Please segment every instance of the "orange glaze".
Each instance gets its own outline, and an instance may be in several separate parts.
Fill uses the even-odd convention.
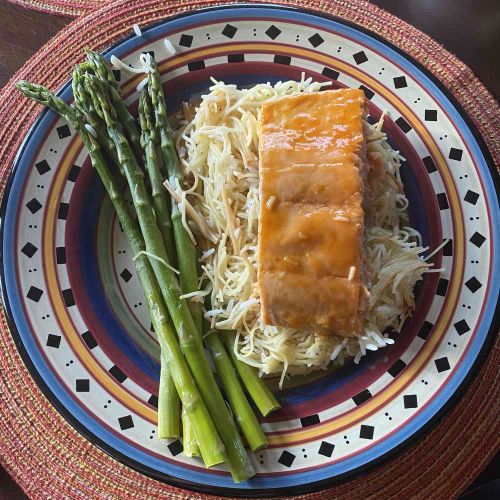
[[[352,336],[360,333],[362,322],[358,309],[361,290],[360,273],[363,263],[362,243],[364,227],[363,199],[365,102],[363,91],[355,89],[345,89],[282,98],[263,105],[260,123],[260,192],[261,198],[259,232],[259,282],[263,321],[267,324],[294,328],[326,334]]]

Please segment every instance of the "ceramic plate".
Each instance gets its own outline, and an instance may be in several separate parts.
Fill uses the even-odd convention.
[[[385,127],[392,145],[407,159],[401,171],[410,203],[411,224],[422,233],[425,245],[434,248],[446,239],[450,240],[433,262],[445,272],[426,275],[418,288],[416,312],[391,347],[367,355],[358,366],[351,362],[338,371],[291,384],[278,394],[284,409],[262,421],[271,447],[252,456],[257,474],[251,481],[236,486],[225,468],[205,469],[199,460],[183,457],[181,441],[160,441],[155,437],[159,362],[159,352],[126,241],[101,186],[74,131],[50,111],[42,114],[32,129],[19,154],[3,206],[3,295],[12,330],[25,362],[51,401],[87,438],[119,460],[159,480],[200,491],[232,495],[280,495],[320,489],[376,463],[410,441],[440,416],[474,371],[487,348],[500,287],[499,229],[500,217],[491,164],[484,145],[463,114],[444,89],[407,55],[365,30],[336,19],[279,7],[246,6],[217,8],[185,14],[143,30],[143,37],[132,36],[107,51],[134,65],[143,51],[154,51],[166,86],[170,109],[208,88],[211,77],[240,85],[300,78],[301,73],[337,86],[361,87],[369,100],[371,117],[377,119],[384,109],[389,115]],[[117,72],[128,104],[136,106],[136,86],[142,77]],[[167,55],[163,39],[168,38],[178,51],[174,56]],[[59,93],[65,100],[73,99],[69,83]]]

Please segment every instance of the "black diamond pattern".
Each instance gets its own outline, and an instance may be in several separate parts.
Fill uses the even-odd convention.
[[[39,302],[40,299],[43,294],[42,290],[34,286],[31,286],[26,296],[26,297],[35,302]]]
[[[76,181],[81,170],[81,167],[77,165],[73,165],[71,168],[67,179],[72,182],[76,182]]]
[[[436,171],[437,169],[433,160],[431,156],[427,156],[427,157],[422,158],[422,160],[425,166],[428,173],[432,173]]]
[[[466,283],[465,281],[465,286],[473,293],[474,293],[482,287],[482,284],[478,281],[476,277],[471,277]]]
[[[193,41],[193,37],[192,35],[182,34],[179,43],[179,45],[185,47],[191,47]]]
[[[205,64],[204,61],[193,61],[195,62],[188,63],[188,69],[189,71],[193,71],[200,70],[205,68]]]
[[[91,349],[95,348],[98,344],[93,335],[90,331],[87,331],[83,333],[82,332],[81,336],[83,340],[89,349]]]
[[[449,239],[447,243],[445,245],[442,250],[442,255],[445,256],[452,256],[453,254],[453,240]]]
[[[118,382],[123,383],[127,378],[126,374],[117,366],[115,365],[109,369],[109,372]]]
[[[35,167],[40,175],[42,175],[51,170],[51,168],[46,160],[43,160],[35,164]]]
[[[244,54],[230,54],[226,57],[228,58],[228,63],[239,63],[244,62],[245,58],[244,59]]]
[[[232,39],[236,33],[237,32],[237,28],[229,24],[227,24],[221,33],[225,36]]]
[[[449,362],[447,357],[443,357],[435,360],[435,364],[438,372],[441,372],[449,370],[450,368]]]
[[[284,450],[278,460],[279,463],[287,467],[291,467],[296,457],[295,455],[285,450]]]
[[[76,392],[89,392],[90,384],[90,383],[89,379],[77,379],[76,382]]]
[[[315,49],[317,47],[320,45],[324,42],[324,39],[317,33],[307,39]]]
[[[396,89],[398,89],[407,87],[407,85],[406,78],[403,76],[399,76],[401,77],[397,77],[393,78],[394,85]]]
[[[353,57],[357,65],[359,65],[367,61],[368,59],[366,55],[363,51],[361,51],[359,52],[354,54]]]
[[[365,97],[369,100],[371,100],[375,94],[372,90],[367,87],[361,84],[359,88],[364,91]]]
[[[122,417],[118,418],[119,425],[121,430],[126,430],[134,427],[134,424],[133,419],[131,415],[129,415]]]
[[[75,305],[75,302],[72,290],[71,289],[67,289],[62,291],[63,298],[65,303],[66,307],[70,307]]]
[[[120,274],[121,278],[126,282],[128,283],[132,276],[132,274],[125,268]]]
[[[420,338],[426,340],[434,325],[428,321],[424,321],[417,335]]]
[[[476,231],[469,241],[475,245],[476,247],[480,248],[482,245],[486,240],[486,239],[483,235]]]
[[[392,377],[396,377],[406,366],[406,363],[400,359],[398,359],[388,370],[388,372]]]
[[[59,206],[58,215],[58,219],[62,220],[66,220],[67,218],[68,213],[69,209],[69,204],[64,202],[61,202]]]
[[[462,159],[463,151],[460,149],[455,148],[451,148],[449,154],[449,159],[459,161]]]
[[[26,205],[26,206],[32,214],[34,214],[43,207],[42,206],[40,202],[35,198],[32,198]]]
[[[318,414],[314,414],[306,417],[300,418],[301,423],[302,427],[306,427],[314,425],[320,423],[320,419]]]
[[[29,258],[31,258],[37,251],[37,247],[31,243],[29,242],[25,244],[21,250],[21,252],[27,256]]]
[[[55,348],[59,348],[61,340],[61,336],[53,334],[49,334],[47,338],[46,345],[49,347]]]
[[[470,328],[468,324],[464,318],[453,325],[459,335],[462,335],[470,331]]]
[[[68,125],[65,124],[57,128],[57,131],[59,139],[62,139],[71,136],[71,132],[68,126]]]
[[[275,26],[273,25],[271,25],[265,32],[266,35],[270,38],[274,40],[275,39],[281,34],[281,30]]]
[[[468,190],[464,198],[465,201],[475,206],[479,198],[479,194],[471,190]]]
[[[274,60],[274,62],[279,64],[290,65],[291,61],[291,57],[287,56],[279,55],[275,55]]]
[[[417,396],[415,395],[405,395],[404,398],[404,408],[406,409],[417,408],[418,406]]]
[[[148,404],[156,408],[158,408],[158,396],[152,394],[148,400]]]
[[[322,442],[319,449],[318,454],[328,457],[331,457],[333,453],[335,447],[336,446],[326,441],[322,441]]]
[[[368,389],[366,389],[356,395],[352,398],[355,404],[358,406],[365,402],[372,397],[372,395]]]
[[[437,195],[437,199],[440,210],[444,210],[449,209],[449,206],[446,194],[444,193],[440,193],[438,194]]]
[[[374,432],[374,428],[373,426],[365,425],[361,425],[359,437],[363,439],[373,439]]]
[[[324,67],[323,71],[322,69],[322,74],[332,80],[337,80],[340,75],[340,73],[339,72],[327,67]]]
[[[400,117],[399,118],[395,120],[395,121],[398,126],[403,132],[408,133],[412,128],[404,118]]]
[[[437,121],[437,111],[435,110],[425,110],[425,115],[424,117],[425,121]]]
[[[168,445],[167,446],[172,455],[172,456],[176,456],[180,454],[183,450],[183,446],[180,440],[176,440]]]
[[[56,260],[57,264],[65,264],[66,262],[66,251],[65,247],[56,247]]]
[[[438,282],[437,290],[436,291],[436,295],[443,296],[443,298],[446,294],[449,282],[448,280],[444,278],[440,278]]]

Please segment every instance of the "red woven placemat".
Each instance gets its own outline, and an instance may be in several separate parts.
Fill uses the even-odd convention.
[[[31,498],[195,498],[201,496],[159,483],[117,462],[88,442],[61,417],[39,390],[19,356],[2,312],[0,316],[0,461]],[[458,403],[431,432],[401,454],[370,472],[334,488],[299,498],[452,498],[464,489],[489,461],[500,445],[499,386],[500,341],[498,337],[479,374]],[[229,2],[134,0],[122,0],[106,5],[73,22],[41,49],[12,79],[0,93],[0,190],[4,186],[20,144],[40,110],[39,106],[25,100],[13,88],[14,81],[24,78],[57,89],[66,81],[73,65],[81,60],[83,47],[101,49],[130,33],[131,24],[147,25],[181,11]],[[480,131],[497,165],[500,160],[500,109],[493,98],[474,76],[471,70],[429,37],[411,26],[368,2],[335,0],[307,0],[276,3],[302,6],[336,15],[369,29],[406,51],[440,79],[465,109]],[[83,3],[60,0],[57,4],[85,5]],[[44,4],[40,2],[15,0],[19,3]]]
[[[26,8],[69,17],[77,17],[88,13],[95,10],[99,7],[104,5],[108,0],[7,0],[13,3],[20,5]]]

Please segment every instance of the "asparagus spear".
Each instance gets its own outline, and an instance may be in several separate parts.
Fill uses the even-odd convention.
[[[139,114],[141,130],[141,144],[144,150],[145,162],[146,169],[150,180],[152,192],[152,196],[157,223],[161,231],[169,259],[169,261],[175,268],[176,262],[176,252],[169,210],[169,202],[167,193],[163,186],[156,150],[158,139],[156,130],[152,122],[151,109],[151,103],[148,94],[142,91],[139,101]]]
[[[144,161],[151,185],[153,202],[155,211],[156,220],[162,234],[170,263],[175,266],[175,249],[168,205],[168,200],[162,185],[162,181],[156,153],[156,141],[155,131],[150,122],[151,109],[146,94],[142,92],[139,102],[139,114],[141,129],[141,145],[144,150]],[[158,438],[164,438],[173,437],[169,434],[179,431],[179,399],[166,365],[162,360],[161,369],[158,414]],[[187,418],[183,410],[183,418]]]
[[[141,146],[139,130],[136,122],[123,101],[120,94],[120,88],[108,63],[100,53],[88,50],[86,53],[89,64],[95,75],[99,77],[102,83],[106,85],[113,105],[117,115],[125,131],[127,137],[138,162],[142,161],[143,152]]]
[[[167,170],[170,183],[175,185],[175,180],[182,184],[182,175],[178,168],[179,161],[172,136],[172,131],[168,119],[161,80],[155,62],[151,59],[151,66],[153,71],[148,73],[148,90],[154,111],[154,116],[159,134],[163,163]],[[171,218],[173,226],[177,253],[181,287],[185,294],[198,290],[198,283],[196,250],[182,222],[181,214],[177,204],[172,200]],[[200,334],[202,330],[202,311],[200,303],[189,302],[189,305],[193,319]]]
[[[257,451],[268,446],[268,442],[240,384],[238,377],[230,358],[220,338],[218,330],[210,330],[208,322],[204,322],[208,327],[205,336],[205,341],[211,353],[218,371],[224,390],[240,428],[249,446],[252,451]]]
[[[145,153],[145,164],[150,180],[157,223],[162,231],[168,256],[171,264],[176,266],[176,252],[169,210],[168,196],[163,186],[156,150],[158,141],[157,132],[152,122],[152,115],[150,99],[147,92],[143,91],[140,96],[139,103],[139,114],[141,130],[141,144]],[[182,414],[184,452],[185,456],[199,456],[199,449],[189,419],[183,409]],[[164,409],[164,414],[168,417],[168,407],[175,404],[175,395],[170,393],[174,388],[170,385],[165,384],[165,389],[159,393],[159,408]],[[167,379],[162,366],[162,379]],[[163,430],[159,427],[159,433]]]
[[[143,176],[136,159],[128,142],[104,87],[96,76],[90,75],[87,80],[97,113],[105,120],[110,136],[113,140],[128,183],[152,267],[176,329],[183,351],[226,449],[229,464],[234,481],[239,482],[247,479],[255,474],[254,470],[234,423],[215,380],[204,351],[202,341],[186,301],[180,298],[182,291],[173,272],[165,265],[169,260],[162,237],[154,218],[151,202],[145,187]],[[200,444],[197,432],[196,438]]]
[[[83,74],[85,66],[83,64],[74,68],[73,73],[72,87],[75,100],[75,104],[80,113],[84,116],[87,122],[93,129],[97,136],[96,138],[100,145],[106,152],[114,162],[117,165],[119,165],[118,158],[114,145],[108,134],[106,127],[97,115],[91,101],[90,101],[84,97],[83,78],[84,78]]]
[[[181,415],[182,415],[183,441],[183,450],[184,454],[188,457],[195,457],[199,456],[199,447],[193,429],[192,425],[188,416],[183,406]]]
[[[157,435],[159,439],[175,438],[180,437],[180,409],[181,411],[180,399],[168,367],[168,363],[165,356],[161,355],[160,379],[158,401],[158,431]]]
[[[90,50],[85,50],[89,66],[93,69],[94,73],[102,79],[106,81],[114,88],[120,93],[121,89],[109,64],[99,52],[94,51]]]
[[[15,85],[23,94],[50,108],[63,117],[77,130],[89,152],[94,167],[98,173],[113,204],[133,252],[137,256],[136,267],[154,327],[178,393],[193,426],[202,457],[208,468],[225,460],[224,446],[221,442],[213,423],[179,346],[174,330],[170,324],[160,289],[148,261],[142,253],[144,249],[144,242],[136,222],[130,213],[128,206],[119,189],[115,178],[105,161],[98,143],[86,130],[81,119],[75,110],[42,86],[22,81]]]
[[[276,399],[263,380],[259,377],[256,369],[238,359],[234,351],[235,333],[231,331],[224,334],[227,349],[240,376],[249,394],[263,416],[267,416],[272,412],[280,408],[281,406]]]

